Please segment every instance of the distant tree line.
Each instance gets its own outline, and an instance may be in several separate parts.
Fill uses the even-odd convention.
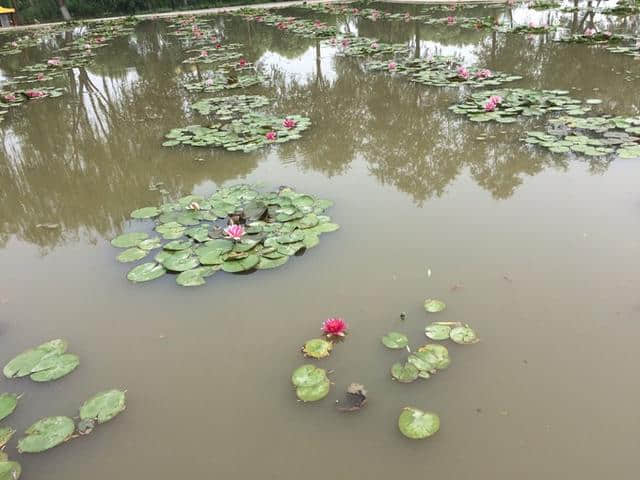
[[[216,7],[249,3],[262,3],[269,0],[0,0],[0,5],[13,7],[17,9],[18,19],[21,24],[109,16],[128,15],[140,13],[163,12],[175,10]]]

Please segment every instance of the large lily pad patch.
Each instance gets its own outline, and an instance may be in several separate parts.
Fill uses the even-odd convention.
[[[122,261],[124,256],[132,261],[144,260],[129,271],[127,278],[136,283],[154,280],[169,272],[179,274],[175,280],[181,286],[197,286],[205,284],[208,277],[221,270],[230,273],[238,273],[259,269],[271,269],[284,265],[289,258],[317,245],[322,234],[339,229],[324,212],[334,203],[284,187],[275,192],[262,192],[252,186],[242,184],[223,188],[206,198],[192,195],[155,207],[145,207],[133,211],[132,217],[144,221],[155,222],[154,229],[165,241],[156,236],[151,240],[146,232],[133,232],[121,235],[112,241],[112,245],[126,249],[117,258]],[[309,355],[320,355],[323,345],[309,345]],[[142,219],[136,212],[149,212]]]

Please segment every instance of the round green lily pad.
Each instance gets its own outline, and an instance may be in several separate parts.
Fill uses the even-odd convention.
[[[410,383],[414,381],[418,378],[418,370],[413,364],[407,363],[403,365],[398,362],[393,365],[391,369],[391,374],[393,378],[402,383]]]
[[[83,403],[80,409],[80,416],[81,420],[97,420],[98,423],[103,423],[110,420],[126,409],[126,400],[125,391],[114,389],[107,391],[101,392],[95,395]]]
[[[15,433],[16,432],[13,428],[9,427],[0,427],[0,451],[1,453],[1,449],[5,446]],[[1,457],[0,461],[2,461]]]
[[[192,254],[191,250],[183,250],[175,253],[171,254],[163,260],[163,266],[168,270],[176,272],[182,272],[196,268],[199,264],[198,259],[194,256]]]
[[[62,339],[56,339],[42,344],[35,348],[27,350],[18,355],[5,365],[3,372],[7,378],[23,377],[32,374],[35,366],[44,359],[50,356],[57,356],[63,354],[66,350],[68,345],[66,341]]]
[[[470,344],[477,343],[479,340],[476,334],[472,328],[467,325],[453,328],[450,333],[450,337],[455,343],[462,344]]]
[[[296,394],[298,398],[304,402],[317,401],[327,396],[329,392],[330,388],[330,381],[326,378],[314,386],[306,387],[298,387],[296,390]]]
[[[79,365],[80,361],[78,356],[74,354],[64,354],[45,358],[34,367],[34,373],[30,375],[31,380],[38,382],[44,382],[56,380],[66,375],[75,369]]]
[[[257,266],[261,258],[256,255],[252,254],[246,257],[235,260],[229,260],[225,261],[222,265],[222,269],[226,272],[231,273],[236,273],[249,270]]]
[[[17,406],[19,396],[17,394],[9,393],[0,394],[0,421],[10,415],[14,411]]]
[[[291,379],[295,387],[309,387],[319,383],[326,379],[326,371],[311,364],[307,364],[297,368],[293,373]]]
[[[318,359],[327,357],[329,356],[333,346],[332,342],[323,339],[318,338],[307,341],[303,347],[302,351],[306,356]]]
[[[290,257],[288,256],[283,256],[279,258],[275,259],[271,259],[261,256],[258,265],[255,267],[258,269],[270,269],[279,267],[286,263]]]
[[[148,238],[149,236],[148,234],[141,232],[132,232],[130,233],[123,234],[111,240],[111,245],[115,247],[122,248],[128,248],[137,246],[140,242]]]
[[[157,216],[162,212],[156,207],[144,207],[131,212],[131,217],[135,219],[145,219],[152,218]]]
[[[405,348],[408,344],[408,339],[406,335],[396,332],[391,332],[386,335],[382,337],[382,343],[387,347],[392,349],[396,349]]]
[[[212,267],[204,266],[206,267],[199,267],[189,270],[180,273],[176,278],[176,284],[187,287],[204,285],[206,282],[205,278],[212,275],[219,269]]]
[[[137,247],[133,247],[126,250],[119,254],[116,258],[119,262],[126,263],[136,261],[145,257],[149,252]]]
[[[21,467],[19,463],[14,461],[0,461],[0,480],[18,480],[21,475]]]
[[[19,440],[17,449],[21,453],[36,453],[44,451],[54,447],[70,439],[75,429],[75,424],[71,418],[63,416],[58,416],[54,417],[47,417],[39,420],[26,430],[27,436]]]
[[[407,362],[416,367],[419,372],[430,372],[436,369],[436,368],[432,360],[426,353],[420,352],[415,352],[408,357]]]
[[[443,311],[446,307],[445,303],[439,300],[435,299],[427,299],[424,303],[424,307],[427,312],[432,313],[437,313]]]
[[[450,334],[451,328],[449,325],[444,325],[436,323],[432,323],[425,328],[425,335],[429,338],[433,340],[444,340],[448,339]]]
[[[440,420],[437,414],[430,412],[426,412],[413,407],[405,407],[399,417],[398,422],[398,426],[402,434],[411,439],[422,439],[430,436],[436,433],[440,427]]]
[[[445,369],[450,365],[451,361],[448,350],[445,346],[438,344],[428,344],[419,348],[416,354],[421,356],[436,369]]]
[[[161,265],[154,262],[150,262],[139,265],[135,267],[127,273],[127,278],[131,281],[136,283],[150,281],[158,278],[164,275],[166,272],[165,268]]]
[[[193,242],[190,240],[174,240],[167,243],[163,246],[163,249],[171,251],[180,251],[188,249],[192,246]]]
[[[144,240],[137,245],[137,248],[144,250],[148,250],[147,251],[159,248],[162,246],[161,241],[159,237],[155,237]]]

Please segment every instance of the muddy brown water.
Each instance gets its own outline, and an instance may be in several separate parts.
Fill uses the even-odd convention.
[[[365,72],[358,60],[337,57],[332,47],[228,16],[215,21],[231,40],[244,42],[246,57],[263,65],[272,86],[250,90],[274,97],[281,112],[308,114],[314,126],[298,141],[250,154],[160,147],[167,130],[199,120],[186,106],[194,97],[179,86],[192,69],[180,63],[185,55],[163,21],[144,21],[131,36],[117,38],[98,52],[94,64],[70,72],[57,82],[69,90],[62,98],[31,103],[10,113],[0,127],[0,362],[50,338],[65,337],[83,362],[73,374],[50,384],[0,379],[0,391],[25,392],[17,411],[2,423],[23,430],[41,416],[74,414],[84,398],[107,387],[127,388],[127,412],[85,437],[38,455],[17,455],[13,441],[7,452],[21,462],[28,480],[226,478],[311,479],[393,478],[498,479],[633,478],[640,467],[637,362],[640,327],[640,201],[638,160],[588,160],[531,149],[518,141],[527,125],[475,125],[447,111],[460,92],[410,84],[404,80]],[[336,202],[329,215],[343,228],[322,238],[319,246],[279,269],[246,275],[217,274],[201,289],[178,288],[170,275],[146,285],[129,285],[108,239],[137,225],[126,220],[131,209],[162,202],[162,195],[147,187],[161,181],[171,198],[239,182],[261,182],[269,188],[285,184]],[[556,44],[544,38],[350,18],[350,28],[365,36],[409,44],[420,55],[436,51],[461,54],[471,63],[524,76],[517,86],[568,89],[578,98],[602,98],[601,110],[636,116],[640,107],[639,61],[582,45]],[[451,345],[452,366],[430,380],[403,386],[390,380],[389,367],[404,354],[384,349],[379,337],[392,330],[408,333],[414,347],[424,343],[423,326],[434,319],[472,323],[483,342],[467,347]],[[308,405],[297,404],[288,377],[303,362],[298,347],[318,334],[323,318],[340,315],[347,320],[351,334],[322,365],[334,370],[332,391],[324,401]],[[397,417],[405,404],[436,411],[443,421],[440,433],[425,441],[408,441],[396,430]],[[337,413],[333,404],[352,381],[364,383],[370,392],[369,405],[357,414]],[[53,56],[55,42],[30,50],[0,59],[2,77],[16,75],[21,67]],[[445,312],[428,318],[421,306],[426,297],[439,297],[449,305]],[[637,29],[638,19],[596,18],[626,31]],[[336,17],[292,9],[291,14],[336,21]],[[540,13],[519,9],[511,13],[522,22]],[[383,5],[386,10],[418,12],[417,6]],[[509,15],[507,10],[477,9],[473,13]],[[59,223],[56,229],[36,228],[40,223]]]

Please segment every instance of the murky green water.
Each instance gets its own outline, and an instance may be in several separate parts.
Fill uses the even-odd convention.
[[[51,385],[0,379],[0,391],[25,392],[18,410],[2,423],[23,430],[41,416],[73,414],[84,399],[103,388],[119,387],[128,389],[128,411],[89,436],[36,456],[16,455],[13,441],[7,452],[21,462],[27,479],[196,478],[343,479],[433,476],[448,479],[632,478],[638,468],[639,388],[634,378],[639,335],[640,205],[638,160],[588,160],[532,149],[519,140],[527,125],[474,124],[446,110],[461,92],[412,84],[400,78],[365,72],[359,60],[337,56],[335,47],[231,16],[210,18],[230,40],[245,43],[244,56],[262,66],[271,86],[247,90],[275,98],[278,111],[306,114],[314,123],[299,141],[249,154],[190,148],[161,148],[162,136],[172,128],[203,120],[187,109],[190,101],[207,95],[187,94],[180,83],[198,74],[196,67],[180,64],[186,55],[164,21],[146,21],[97,51],[93,64],[68,71],[55,84],[69,89],[63,97],[30,103],[11,111],[0,125],[0,362],[50,338],[65,337],[83,362],[75,372]],[[136,226],[127,219],[133,208],[161,203],[163,195],[148,185],[163,181],[169,199],[238,182],[261,182],[270,188],[285,184],[336,202],[329,214],[343,228],[322,238],[321,245],[276,270],[236,276],[219,273],[198,289],[179,288],[169,276],[150,284],[132,285],[124,278],[129,267],[117,263],[109,239]],[[349,17],[351,31],[386,42],[407,42],[416,56],[437,52],[462,54],[468,63],[523,75],[518,87],[568,89],[575,98],[602,98],[601,110],[623,115],[639,115],[639,61],[583,45],[553,43],[544,36],[512,35]],[[426,382],[403,385],[392,382],[387,369],[403,355],[385,349],[378,339],[392,329],[409,334],[415,347],[423,342],[426,317],[421,304],[425,297],[442,298],[450,307],[437,319],[472,323],[483,341],[471,347],[451,346],[452,367]],[[351,334],[322,365],[334,370],[335,386],[326,400],[313,405],[297,405],[288,376],[303,360],[298,350],[303,341],[318,335],[321,321],[336,314],[348,320]],[[397,415],[405,404],[439,412],[443,428],[431,439],[411,443],[396,430]],[[0,61],[0,79],[17,75],[22,66],[51,58],[64,35]],[[370,406],[356,414],[339,414],[331,405],[354,380],[369,388]],[[599,27],[637,33],[638,18],[596,17]],[[519,24],[553,14],[520,8],[511,13]],[[292,15],[336,21],[336,16],[290,8]],[[380,5],[386,10],[419,12],[416,6]],[[476,9],[464,15],[505,14],[504,10]],[[565,14],[560,20],[569,26],[584,15]],[[38,228],[42,223],[58,223],[59,229]]]

